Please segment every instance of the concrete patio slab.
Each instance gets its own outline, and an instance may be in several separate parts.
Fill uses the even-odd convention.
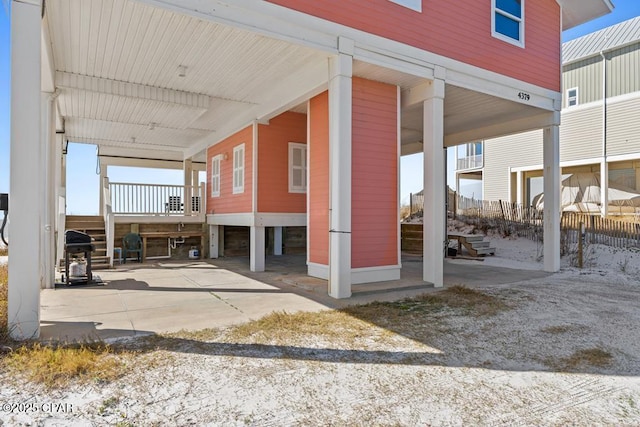
[[[339,301],[327,296],[327,281],[307,276],[304,256],[268,257],[266,271],[258,273],[250,272],[248,258],[230,258],[192,262],[160,262],[141,264],[132,264],[98,272],[104,284],[86,286],[78,285],[41,291],[41,340],[78,340],[97,339],[104,340],[150,334],[223,327],[259,318],[275,311],[316,311],[378,300],[394,300],[436,290],[433,286],[422,281],[422,263],[420,257],[404,257],[401,280],[353,286],[353,297]],[[487,266],[477,262],[453,262],[446,260],[445,265],[445,286],[461,284],[471,287],[484,284],[505,284],[543,277],[549,274],[540,271],[518,270]]]

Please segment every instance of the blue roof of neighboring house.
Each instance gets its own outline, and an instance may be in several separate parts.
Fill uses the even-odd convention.
[[[562,49],[562,60],[564,64],[595,55],[601,52],[625,45],[640,40],[640,17],[634,18],[572,40],[563,44]]]

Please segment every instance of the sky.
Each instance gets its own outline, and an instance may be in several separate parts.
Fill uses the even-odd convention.
[[[67,162],[68,168],[68,212],[78,214],[93,214],[98,212],[98,196],[99,180],[96,174],[96,151],[94,146],[83,144],[70,144]],[[0,0],[0,177],[0,193],[9,192],[9,160],[10,132],[9,128],[10,114],[10,68],[9,64],[10,52],[10,21],[8,13],[9,0]],[[610,14],[564,32],[562,41],[567,41],[631,18],[640,16],[640,0],[613,0],[616,7],[614,11]],[[120,168],[110,167],[108,176],[112,182],[136,182],[178,184],[182,181],[182,171],[165,171],[131,170],[133,168]],[[403,157],[401,161],[401,200],[406,203],[410,193],[416,193],[422,189],[422,154]],[[453,165],[454,157],[452,152],[448,157],[448,182],[453,185]]]

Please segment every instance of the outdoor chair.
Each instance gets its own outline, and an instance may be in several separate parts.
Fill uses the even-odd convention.
[[[142,254],[142,239],[140,235],[136,233],[127,233],[123,238],[123,242],[122,253],[124,263],[126,263],[127,257],[130,252],[136,254],[138,262],[141,262]]]

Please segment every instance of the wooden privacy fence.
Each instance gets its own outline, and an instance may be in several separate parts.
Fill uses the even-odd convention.
[[[537,241],[543,241],[543,211],[530,206],[502,201],[488,201],[476,200],[458,196],[457,201],[456,217],[474,226],[479,230],[486,233],[488,229],[494,229],[506,236],[513,235],[524,237]],[[579,236],[583,235],[585,243],[598,243],[610,246],[623,248],[634,247],[640,247],[640,221],[631,222],[580,213],[563,212],[561,218],[561,232],[563,245],[579,243]]]

